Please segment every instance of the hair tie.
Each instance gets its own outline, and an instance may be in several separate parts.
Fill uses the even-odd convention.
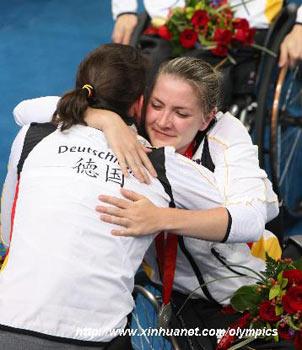
[[[93,93],[93,88],[90,84],[87,84],[83,85],[82,89],[86,89],[88,92],[88,97],[91,97]]]

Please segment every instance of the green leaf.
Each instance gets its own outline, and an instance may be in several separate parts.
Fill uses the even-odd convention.
[[[283,280],[282,278],[281,289],[283,289],[287,286],[288,282],[288,279],[284,278]]]
[[[272,286],[269,292],[269,300],[271,300],[278,296],[281,292],[281,290],[280,285],[276,284]]]
[[[201,34],[199,34],[198,37],[198,39],[202,46],[210,46],[214,48],[217,46],[217,43],[212,41],[213,40],[208,40]]]
[[[301,329],[295,325],[291,317],[290,316],[286,318],[288,325],[293,329],[297,331],[300,331]]]
[[[276,306],[275,304],[275,314],[278,316],[282,314],[283,312],[283,307],[277,304]]]
[[[238,311],[242,311],[255,308],[260,303],[261,299],[261,295],[260,295],[256,292],[257,286],[255,285],[252,285],[248,286],[243,286],[236,291],[230,301],[230,302],[234,309]]]
[[[299,259],[294,261],[293,264],[293,266],[297,269],[302,270],[302,257],[300,258]]]
[[[281,285],[282,283],[282,279],[283,271],[282,271],[278,274],[277,279],[278,283]]]
[[[204,5],[200,2],[198,2],[195,6],[195,10],[201,10],[203,6]]]

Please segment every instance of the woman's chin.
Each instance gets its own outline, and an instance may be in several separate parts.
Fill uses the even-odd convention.
[[[151,137],[151,142],[154,147],[158,148],[168,146],[174,146],[175,138],[171,137],[165,136],[162,134],[158,136],[160,137]]]
[[[152,145],[157,148],[159,148],[167,146],[174,146],[170,143],[172,142],[168,142],[163,140],[157,140],[153,142],[152,141]]]

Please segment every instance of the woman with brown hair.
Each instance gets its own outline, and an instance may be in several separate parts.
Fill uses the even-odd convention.
[[[191,199],[188,191],[194,182],[198,186],[203,174],[193,163],[178,155],[170,148],[152,152],[151,158],[158,173],[158,179],[153,179],[150,185],[141,183],[132,175],[125,177],[116,157],[108,145],[103,133],[87,125],[85,114],[89,108],[110,110],[119,113],[125,122],[129,121],[127,116],[137,113],[144,88],[146,71],[144,58],[133,48],[115,44],[102,46],[89,54],[79,66],[76,81],[75,88],[60,99],[51,123],[33,123],[22,128],[13,144],[3,193],[1,214],[3,235],[8,251],[0,275],[0,336],[6,350],[74,349],[131,349],[128,331],[123,333],[134,304],[132,294],[135,274],[153,238],[151,235],[141,238],[114,237],[110,232],[115,226],[99,220],[95,210],[98,191],[110,195],[119,196],[120,188],[124,186],[144,195],[162,208],[170,205],[193,208],[197,205],[216,206],[220,199],[213,185],[211,199],[200,196],[196,188]],[[189,173],[190,185],[182,182],[182,177],[174,169],[181,166]]]

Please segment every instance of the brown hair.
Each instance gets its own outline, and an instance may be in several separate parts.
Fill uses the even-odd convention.
[[[91,52],[80,64],[78,68],[76,79],[75,89],[65,94],[60,100],[58,104],[52,120],[56,125],[60,124],[61,130],[65,130],[76,124],[80,124],[87,125],[84,119],[84,113],[88,107],[112,110],[125,118],[129,109],[144,91],[146,80],[147,62],[139,52],[134,48],[126,45],[116,44],[105,44]],[[92,86],[92,91],[83,87],[86,83]]]

